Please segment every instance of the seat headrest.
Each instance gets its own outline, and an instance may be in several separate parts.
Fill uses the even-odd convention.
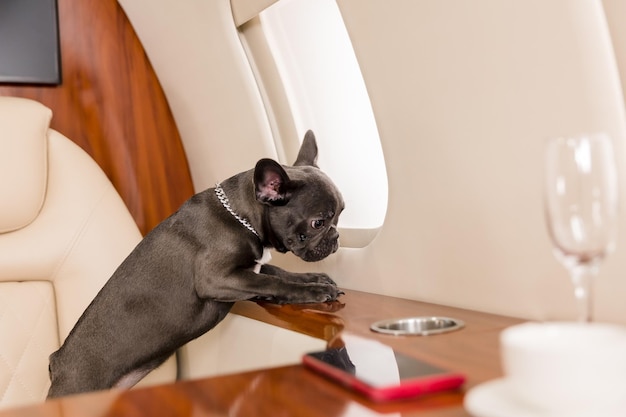
[[[37,216],[42,207],[45,196],[47,180],[47,137],[49,125],[52,115],[52,110],[39,103],[29,99],[10,97],[0,97],[0,233],[10,232],[24,227],[31,223]]]

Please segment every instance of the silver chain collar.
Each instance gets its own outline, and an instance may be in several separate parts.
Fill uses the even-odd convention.
[[[215,193],[217,197],[225,209],[246,228],[252,232],[258,237],[260,238],[258,233],[248,221],[248,220],[241,217],[233,210],[231,206],[228,198],[222,188],[220,183],[217,183],[215,187]]]

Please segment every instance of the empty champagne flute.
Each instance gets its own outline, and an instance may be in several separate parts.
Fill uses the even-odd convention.
[[[610,137],[603,133],[597,133],[572,137],[562,137],[551,139],[547,142],[545,153],[545,174],[544,195],[545,211],[548,228],[555,250],[555,255],[568,270],[574,285],[574,292],[578,307],[579,321],[588,322],[592,321],[592,287],[602,262],[607,255],[615,249],[618,227],[618,180],[615,157]]]

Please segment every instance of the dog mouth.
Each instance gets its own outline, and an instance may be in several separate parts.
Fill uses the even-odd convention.
[[[338,238],[334,240],[327,240],[322,242],[318,245],[311,249],[306,248],[302,251],[298,251],[298,253],[293,252],[303,260],[307,262],[314,262],[319,261],[323,259],[336,252],[339,247],[339,243]]]

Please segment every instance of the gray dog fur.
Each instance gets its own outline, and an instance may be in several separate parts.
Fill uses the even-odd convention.
[[[218,199],[214,187],[196,194],[181,206],[179,210],[154,228],[137,246],[123,262],[87,308],[59,350],[50,356],[50,376],[52,384],[48,393],[49,398],[115,387],[129,388],[162,363],[184,344],[210,330],[226,316],[235,301],[259,298],[279,303],[315,303],[335,300],[342,293],[325,273],[293,273],[261,262],[269,247],[281,252],[290,251],[305,261],[319,261],[338,249],[337,220],[344,206],[342,196],[334,184],[316,165],[317,147],[314,135],[310,130],[305,136],[294,166],[282,166],[270,159],[260,159],[254,169],[240,173],[224,181],[221,185],[233,211],[248,222],[259,235],[246,228]]]

